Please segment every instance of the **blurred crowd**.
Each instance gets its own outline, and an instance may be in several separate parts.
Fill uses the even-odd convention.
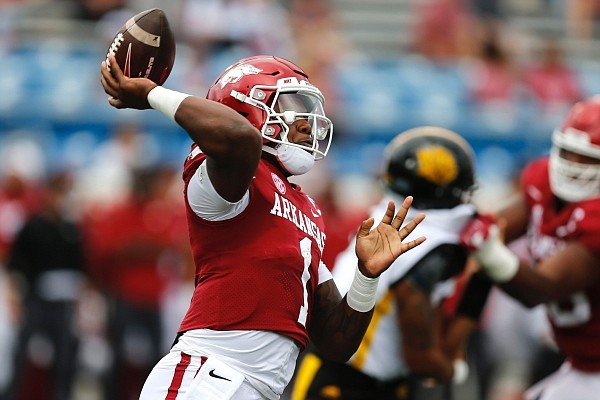
[[[166,158],[147,130],[156,130],[137,120],[106,119],[106,134],[91,141],[84,136],[61,138],[81,150],[52,152],[30,132],[39,126],[15,125],[9,113],[11,77],[0,77],[4,100],[0,100],[0,400],[57,399],[136,399],[149,370],[170,346],[194,286],[182,197],[181,167],[188,143]],[[166,11],[178,42],[177,70],[171,82],[178,90],[203,95],[218,72],[235,59],[252,54],[275,54],[297,62],[325,94],[329,115],[340,128],[333,139],[341,149],[300,182],[306,191],[315,197],[330,222],[326,254],[330,266],[369,207],[379,199],[377,179],[379,146],[376,140],[365,145],[366,132],[359,139],[343,120],[350,118],[345,102],[347,94],[335,75],[350,64],[370,59],[368,49],[359,48],[345,35],[340,10],[347,6],[343,0],[170,0],[0,0],[0,57],[17,52],[25,45],[55,37],[84,35],[101,50],[89,71],[98,102],[87,105],[91,109],[104,107],[105,99],[98,82],[102,53],[125,20],[146,8],[159,7]],[[407,47],[398,45],[398,52],[387,58],[416,57],[431,68],[458,65],[466,78],[469,101],[479,115],[494,117],[497,124],[507,124],[524,102],[536,105],[527,109],[544,128],[563,118],[570,105],[591,93],[577,67],[577,57],[564,48],[564,38],[595,41],[600,2],[590,0],[402,0],[410,5],[412,34]],[[474,384],[484,400],[518,400],[522,390],[556,366],[560,357],[553,348],[540,310],[527,311],[498,292],[493,297],[481,327],[473,339]],[[511,192],[518,169],[527,160],[510,158],[501,141],[480,147],[475,137],[481,184],[478,200],[484,210],[489,201]],[[509,13],[531,16],[538,12],[562,17],[561,35],[514,31],[506,18]],[[353,174],[344,174],[344,166],[355,163]],[[493,170],[488,162],[506,169]],[[542,140],[549,143],[550,129]],[[398,126],[388,137],[404,129]]]
[[[148,371],[169,346],[182,314],[181,302],[187,300],[191,290],[193,271],[190,266],[187,232],[178,171],[167,165],[145,165],[142,135],[132,126],[119,126],[113,136],[89,156],[91,161],[87,170],[54,169],[31,181],[6,163],[0,198],[3,283],[7,287],[3,328],[8,330],[2,343],[4,380],[2,389],[7,389],[7,399],[53,398],[58,399],[83,398],[77,392],[77,385],[95,384],[105,398],[136,398]],[[32,380],[43,384],[31,385]]]

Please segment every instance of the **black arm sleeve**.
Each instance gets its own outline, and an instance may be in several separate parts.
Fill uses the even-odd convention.
[[[471,277],[461,297],[456,313],[469,317],[476,321],[478,321],[485,306],[489,294],[493,285],[492,281],[480,273],[474,273]]]
[[[454,244],[442,244],[432,250],[414,265],[404,279],[408,279],[414,286],[426,293],[431,293],[435,285],[440,282],[458,274],[464,269],[467,257],[467,253],[465,249],[458,245]]]

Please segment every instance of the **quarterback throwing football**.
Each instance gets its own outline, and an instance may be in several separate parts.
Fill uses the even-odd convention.
[[[423,242],[424,237],[402,242],[425,217],[420,213],[408,223],[403,224],[413,198],[408,197],[398,209],[391,201],[380,223],[375,228],[373,218],[363,221],[357,234],[356,253],[358,260],[353,284],[343,300],[321,258],[326,239],[325,228],[318,205],[286,178],[310,171],[315,161],[326,156],[331,142],[333,127],[323,108],[324,99],[319,89],[312,85],[301,68],[286,60],[271,56],[257,56],[240,60],[225,70],[210,88],[205,99],[166,89],[145,78],[129,78],[124,76],[114,57],[110,57],[111,71],[103,61],[101,82],[112,106],[117,108],[156,109],[172,119],[188,133],[193,143],[184,166],[185,196],[191,245],[196,266],[194,291],[189,308],[181,324],[177,340],[171,351],[154,367],[145,384],[139,399],[278,399],[292,376],[297,356],[311,339],[330,360],[345,362],[356,350],[371,319],[379,275],[400,255]]]

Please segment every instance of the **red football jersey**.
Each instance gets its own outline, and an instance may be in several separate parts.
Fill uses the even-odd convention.
[[[557,209],[556,199],[553,195],[550,188],[548,166],[548,157],[533,161],[524,171],[522,177],[522,188],[526,196],[530,210],[530,219],[528,231],[529,247],[534,263],[539,262],[561,248],[569,241],[578,241],[598,255],[598,268],[600,268],[600,199],[595,199],[565,204],[563,208]],[[547,310],[557,344],[562,353],[566,355],[576,369],[591,371],[600,371],[600,281],[585,291],[574,294],[569,301],[565,302],[547,304]]]
[[[250,188],[250,200],[248,206],[240,215],[225,221],[208,221],[197,216],[187,201],[187,184],[206,155],[201,153],[187,158],[184,168],[184,178],[186,190],[186,204],[191,244],[196,267],[195,276],[195,288],[190,306],[180,327],[180,331],[203,328],[218,330],[265,330],[277,332],[296,340],[303,348],[308,342],[307,325],[310,319],[313,296],[318,284],[318,271],[325,240],[324,224],[320,209],[298,186],[290,183],[276,168],[261,160]]]

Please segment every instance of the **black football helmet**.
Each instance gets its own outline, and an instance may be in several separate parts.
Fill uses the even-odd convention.
[[[468,201],[475,187],[474,166],[474,152],[466,140],[456,133],[447,129],[429,126],[424,126],[410,129],[397,135],[387,146],[384,155],[384,183],[390,190],[403,196],[413,195],[413,207],[421,209],[435,208],[433,209],[450,208]]]

